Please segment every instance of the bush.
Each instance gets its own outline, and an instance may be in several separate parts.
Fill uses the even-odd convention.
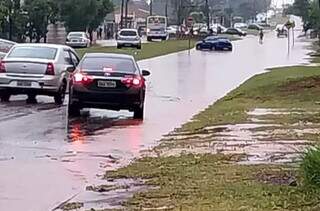
[[[316,188],[320,188],[320,146],[318,146],[308,150],[304,155],[303,158],[301,165],[302,176],[303,176],[305,184]]]

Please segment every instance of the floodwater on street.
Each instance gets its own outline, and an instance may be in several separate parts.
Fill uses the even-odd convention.
[[[130,160],[139,155],[139,151],[154,146],[161,137],[188,120],[193,116],[255,74],[263,72],[265,68],[303,63],[307,63],[306,58],[308,42],[296,42],[288,55],[286,39],[277,39],[274,33],[268,33],[263,45],[259,45],[257,37],[250,36],[243,40],[234,42],[234,52],[212,52],[192,50],[164,56],[138,62],[140,67],[151,71],[152,75],[147,78],[147,87],[145,120],[142,122],[132,119],[132,114],[128,112],[113,112],[101,110],[95,110],[85,111],[81,118],[75,119],[66,119],[66,105],[59,108],[55,106],[51,98],[39,97],[37,105],[26,105],[23,96],[13,97],[11,102],[7,104],[0,104],[0,210],[21,211],[42,211],[51,210],[64,201],[85,191],[86,186],[101,183],[101,177],[106,169],[111,169],[127,164]]]

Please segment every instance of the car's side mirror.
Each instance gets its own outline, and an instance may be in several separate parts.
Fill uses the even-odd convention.
[[[146,70],[142,70],[142,75],[145,76],[149,76],[151,73],[150,72]]]
[[[75,71],[75,67],[73,66],[68,66],[66,70],[67,72],[72,73]]]

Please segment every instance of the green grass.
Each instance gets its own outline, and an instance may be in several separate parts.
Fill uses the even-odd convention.
[[[304,181],[306,185],[311,187],[313,188],[320,189],[320,148],[318,145],[317,147],[310,149],[304,154],[303,159],[301,165],[301,171],[303,174]]]
[[[155,42],[154,42],[142,44],[142,49],[138,50],[134,48],[128,48],[118,49],[115,47],[108,47],[94,46],[90,48],[84,49],[77,49],[78,54],[82,57],[85,53],[94,53],[98,52],[103,53],[116,53],[133,55],[137,60],[139,60],[151,58],[181,51],[190,49],[189,48],[189,41],[187,40],[167,40],[169,41]],[[193,48],[195,44],[196,40],[191,40],[191,48]]]
[[[266,211],[273,210],[299,210],[303,211],[312,210],[320,210],[320,200],[318,191],[302,185],[303,180],[300,176],[298,165],[239,165],[234,162],[242,159],[245,155],[211,155],[207,154],[195,155],[182,155],[174,157],[168,157],[142,158],[125,167],[115,171],[106,173],[106,178],[142,178],[146,180],[148,185],[158,187],[136,195],[125,204],[126,209],[131,210],[142,208],[151,208],[168,207],[172,210],[217,210],[221,211],[246,210]],[[247,111],[257,108],[280,108],[313,111],[319,111],[320,91],[320,67],[308,67],[299,66],[295,67],[278,68],[253,77],[223,98],[210,106],[204,111],[195,116],[192,120],[176,130],[188,133],[201,133],[206,126],[239,123],[244,123],[248,121]],[[320,123],[320,114],[299,114],[273,115],[272,123],[278,123],[285,126],[302,121],[303,122]],[[176,140],[166,143],[165,147],[169,149],[177,147]],[[292,180],[296,186],[290,186]]]
[[[223,98],[207,108],[207,109],[194,117],[192,122],[191,120],[178,130],[183,131],[198,131],[208,126],[223,124],[230,124],[243,122],[247,122],[247,112],[255,108],[288,108],[286,109],[300,108],[312,110],[319,108],[318,101],[320,101],[320,67],[312,67],[296,66],[298,67],[293,67],[274,69],[269,72],[258,75],[253,77]],[[292,122],[301,120],[305,121],[318,122],[320,121],[320,115],[290,115],[280,116],[276,122]]]
[[[127,167],[114,172],[107,173],[107,177],[118,178],[127,178],[129,177],[146,179],[148,184],[159,188],[136,194],[132,199],[125,203],[127,210],[139,210],[139,208],[153,208],[166,207],[173,208],[168,210],[192,210],[196,211],[200,210],[207,211],[217,210],[221,211],[252,210],[262,211],[279,210],[305,210],[318,210],[319,199],[317,195],[302,188],[288,185],[288,178],[295,180],[294,169],[283,166],[270,166],[260,165],[252,166],[235,164],[232,162],[241,158],[241,156],[211,155],[184,155],[177,157],[153,158],[145,158],[141,159]]]

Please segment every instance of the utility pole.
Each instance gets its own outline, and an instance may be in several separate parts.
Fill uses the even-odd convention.
[[[205,4],[206,16],[207,27],[209,30],[210,26],[210,10],[208,2],[208,0],[205,0]]]
[[[9,6],[8,10],[9,8],[8,14],[9,30],[9,40],[12,40],[13,34],[13,25],[12,14],[13,6],[13,2],[10,0],[9,2]]]
[[[121,5],[121,12],[120,23],[120,27],[122,30],[123,26],[123,16],[124,4],[124,0],[122,0]]]
[[[150,0],[150,13],[149,11],[151,17],[153,14],[153,0]]]
[[[126,0],[125,9],[125,28],[128,28],[128,4],[129,0]]]
[[[165,9],[165,15],[167,19],[168,17],[168,0],[166,0]],[[319,0],[319,1],[320,1],[320,0]]]

